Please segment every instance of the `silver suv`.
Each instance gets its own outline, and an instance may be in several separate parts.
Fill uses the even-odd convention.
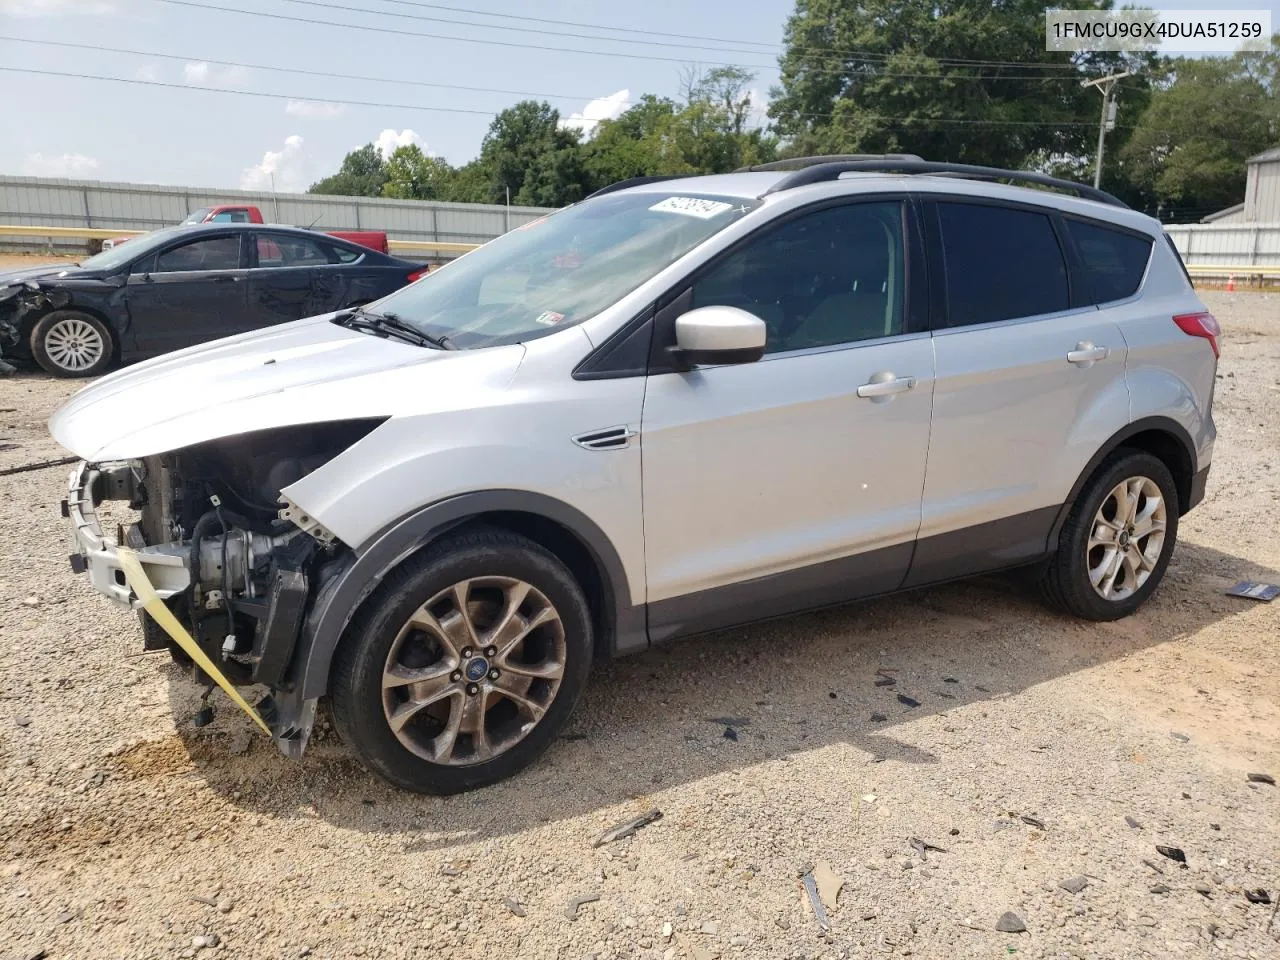
[[[889,157],[816,161],[709,177],[630,180],[494,241],[369,307],[294,322],[171,354],[110,375],[76,395],[50,421],[54,438],[81,457],[64,508],[79,544],[71,564],[111,599],[142,611],[147,648],[169,648],[209,686],[264,685],[271,693],[246,709],[290,756],[302,754],[320,697],[329,697],[339,733],[372,770],[406,789],[445,793],[486,785],[524,768],[555,739],[583,690],[592,662],[684,636],[999,569],[1032,566],[1053,604],[1090,621],[1129,615],[1153,594],[1172,555],[1180,516],[1202,500],[1216,433],[1211,413],[1219,335],[1159,224],[1100,191],[1038,175]],[[96,513],[102,500],[127,500],[140,519],[108,538]]]

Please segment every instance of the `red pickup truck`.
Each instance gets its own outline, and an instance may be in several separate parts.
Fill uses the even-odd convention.
[[[265,223],[260,209],[251,205],[221,205],[197,209],[188,215],[180,224],[184,225],[210,223]],[[390,253],[387,234],[382,231],[326,231],[327,234],[386,254]],[[120,237],[103,240],[103,249],[117,246],[127,241],[130,237]]]

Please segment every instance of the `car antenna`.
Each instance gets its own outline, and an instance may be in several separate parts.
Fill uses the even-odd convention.
[[[319,214],[307,227],[306,230],[311,230],[320,219],[322,218],[323,214]]]

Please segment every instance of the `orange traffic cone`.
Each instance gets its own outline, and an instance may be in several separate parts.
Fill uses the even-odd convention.
[[[1235,275],[1230,273],[1226,288],[1226,292],[1235,292]]]

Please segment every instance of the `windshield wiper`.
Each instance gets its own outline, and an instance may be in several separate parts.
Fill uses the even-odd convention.
[[[407,322],[395,313],[369,311],[357,306],[337,322],[349,324],[353,318],[358,318],[362,327],[407,341],[420,346],[426,345],[445,350],[457,349],[447,336],[435,336],[425,333]]]

